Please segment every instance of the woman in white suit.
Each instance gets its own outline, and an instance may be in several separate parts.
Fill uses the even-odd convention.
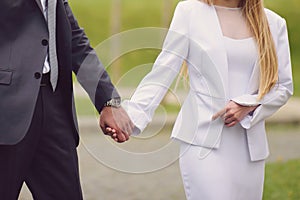
[[[180,71],[183,61],[186,61],[189,75],[190,90],[179,114],[173,129],[172,137],[181,142],[180,166],[187,199],[192,200],[258,200],[262,198],[265,161],[269,153],[265,129],[265,119],[271,115],[287,102],[293,91],[288,36],[285,20],[270,10],[264,9],[262,0],[187,0],[179,3],[177,7],[167,36],[162,51],[158,57],[151,72],[142,81],[130,101],[124,102],[129,115],[136,127],[133,134],[137,134],[142,131],[151,120],[154,112],[173,81]],[[109,127],[106,131],[114,132]]]

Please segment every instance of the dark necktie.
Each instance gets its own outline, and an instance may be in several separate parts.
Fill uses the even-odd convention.
[[[47,14],[49,37],[49,60],[51,69],[50,72],[50,81],[54,92],[55,90],[57,85],[58,77],[58,65],[56,47],[56,12],[57,0],[47,0],[48,10]]]

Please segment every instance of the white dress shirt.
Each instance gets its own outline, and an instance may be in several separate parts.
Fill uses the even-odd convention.
[[[45,74],[49,72],[50,70],[50,64],[48,60],[48,53],[45,59],[43,70],[43,74]],[[46,0],[41,0],[41,3],[43,8],[43,12],[46,20],[47,20],[47,11],[46,4]]]

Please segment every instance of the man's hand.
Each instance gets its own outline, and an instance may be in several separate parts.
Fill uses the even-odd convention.
[[[251,112],[255,110],[258,106],[243,106],[238,104],[233,101],[230,101],[224,108],[215,114],[212,118],[212,120],[214,120],[221,116],[224,122],[227,127],[231,127],[234,126],[239,122],[247,115]]]
[[[134,127],[134,126],[126,112],[122,107],[118,108],[112,107],[104,107],[101,113],[100,120],[100,126],[104,134],[109,135],[116,141],[120,143],[124,142],[128,140],[130,135],[131,134]],[[108,131],[107,128],[111,128],[115,131]]]

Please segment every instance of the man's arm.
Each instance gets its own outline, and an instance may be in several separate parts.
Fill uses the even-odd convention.
[[[122,142],[126,141],[129,137],[130,132],[131,122],[126,112],[121,107],[117,108],[111,107],[104,107],[105,103],[113,99],[121,99],[116,89],[112,83],[107,73],[102,64],[99,60],[94,49],[90,45],[90,43],[83,29],[79,27],[78,23],[71,10],[66,0],[64,2],[65,9],[71,26],[72,32],[72,64],[73,70],[76,75],[79,82],[87,92],[90,98],[94,104],[96,108],[101,115],[100,121],[100,125],[104,133],[107,133],[105,127],[111,127],[117,130],[118,136],[118,141]]]

